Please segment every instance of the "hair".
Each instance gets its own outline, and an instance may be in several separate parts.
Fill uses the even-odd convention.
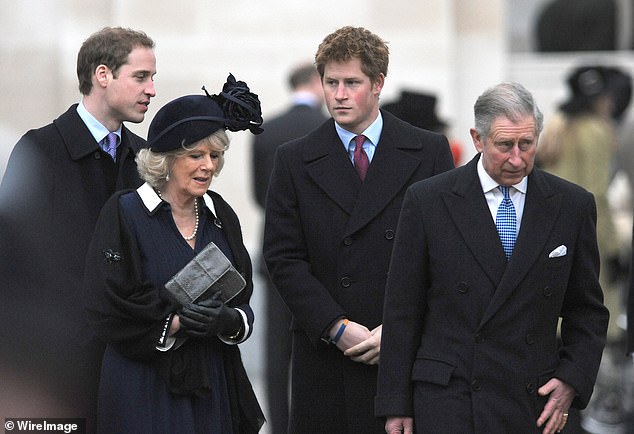
[[[487,138],[490,132],[491,125],[498,117],[503,116],[516,123],[522,116],[531,115],[535,121],[535,133],[540,134],[543,127],[543,116],[540,110],[536,104],[531,93],[519,83],[502,83],[486,90],[477,100],[474,106],[475,124],[475,129],[481,137]]]
[[[200,145],[206,144],[210,145],[212,149],[221,152],[216,170],[213,176],[218,176],[224,165],[224,153],[229,147],[229,137],[224,129],[219,129],[210,135],[190,145],[182,145],[180,149],[175,150],[162,153],[154,152],[148,148],[144,148],[139,151],[136,157],[137,168],[140,178],[155,188],[162,188],[166,182],[172,166],[176,159],[185,155]]]
[[[115,78],[117,77],[118,69],[127,62],[128,56],[133,49],[139,47],[154,48],[154,41],[143,32],[119,27],[106,27],[101,30],[93,34],[86,39],[80,48],[77,59],[77,74],[79,82],[79,90],[84,95],[90,94],[92,87],[92,77],[96,68],[102,64],[111,69]]]
[[[288,84],[291,89],[294,90],[303,85],[310,84],[314,76],[318,74],[317,70],[313,64],[303,64],[293,69],[290,74],[288,78]]]
[[[320,76],[323,78],[325,66],[328,62],[345,62],[355,58],[360,58],[362,72],[368,76],[372,80],[376,80],[380,74],[387,76],[389,59],[389,50],[386,42],[376,35],[361,27],[357,27],[345,26],[326,36],[319,46],[315,56],[315,63]]]

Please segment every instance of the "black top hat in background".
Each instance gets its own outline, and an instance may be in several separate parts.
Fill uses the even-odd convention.
[[[230,73],[219,95],[209,95],[203,86],[206,95],[189,95],[178,98],[166,104],[157,112],[150,125],[148,132],[148,147],[154,152],[166,152],[180,148],[184,145],[190,145],[210,135],[220,129],[227,129],[233,131],[249,130],[254,134],[258,134],[264,131],[260,127],[263,121],[261,114],[260,102],[257,95],[251,92],[245,82],[236,80]]]
[[[411,91],[403,90],[400,95],[400,99],[396,101],[383,104],[382,108],[388,111],[403,120],[417,127],[438,132],[447,127],[447,124],[438,117],[435,110],[437,100],[435,96]]]

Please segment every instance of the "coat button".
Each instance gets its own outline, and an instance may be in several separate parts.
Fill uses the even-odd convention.
[[[348,277],[343,277],[342,279],[341,277],[340,283],[342,287],[346,288],[350,287],[352,282],[350,278]]]
[[[343,243],[345,246],[349,246],[353,244],[353,241],[351,237],[346,237],[345,239],[344,237]]]
[[[387,230],[386,230],[384,235],[387,240],[391,240],[394,239],[395,234],[393,230],[389,229]]]
[[[531,395],[535,393],[535,385],[532,383],[528,383],[526,386],[526,390],[528,394],[532,394]]]
[[[457,291],[463,294],[467,293],[469,291],[469,287],[467,283],[463,281],[457,283]]]
[[[526,335],[525,339],[527,344],[529,345],[533,345],[535,342],[535,336],[532,334],[530,333]]]
[[[553,293],[552,289],[548,286],[544,287],[544,288],[542,292],[544,297],[551,297]]]
[[[93,155],[94,159],[98,160],[101,159],[101,153],[99,151],[95,151]]]
[[[475,342],[479,344],[483,342],[484,342],[485,338],[483,333],[479,332],[475,334]]]
[[[471,389],[474,391],[480,391],[481,389],[481,383],[479,379],[473,379],[471,383]]]

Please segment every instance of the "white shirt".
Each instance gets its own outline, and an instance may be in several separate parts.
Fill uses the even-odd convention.
[[[482,188],[484,194],[494,223],[496,218],[498,208],[503,199],[503,194],[499,188],[497,188],[500,184],[493,180],[483,167],[482,156],[477,163],[477,168],[478,174]],[[509,191],[509,195],[516,211],[517,231],[519,234],[527,188],[527,177],[524,177],[519,183],[512,185]]]

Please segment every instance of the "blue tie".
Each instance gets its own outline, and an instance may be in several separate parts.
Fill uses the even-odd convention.
[[[102,140],[101,145],[102,149],[106,152],[112,157],[113,161],[116,161],[116,155],[118,136],[113,132],[111,132]]]
[[[496,217],[496,225],[507,260],[509,260],[512,254],[517,234],[516,215],[514,206],[509,194],[509,187],[505,186],[499,186],[499,189],[503,192],[504,197],[498,209]]]

